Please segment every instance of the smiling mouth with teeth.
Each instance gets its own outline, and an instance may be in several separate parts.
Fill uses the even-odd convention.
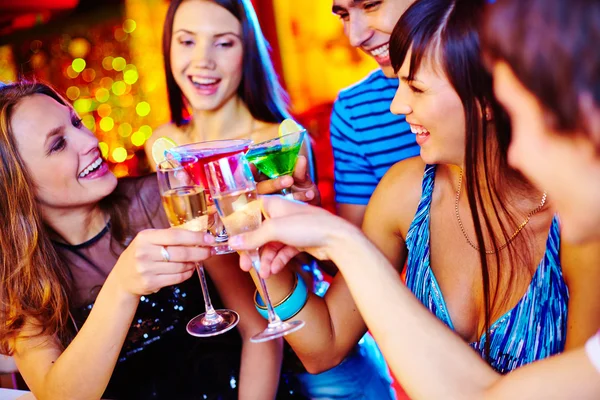
[[[218,78],[202,78],[194,76],[189,76],[189,79],[194,86],[198,88],[208,88],[213,86],[217,84],[222,80]]]
[[[79,174],[79,178],[83,178],[89,174],[95,171],[102,165],[103,161],[102,157],[98,157],[94,162],[87,167]]]
[[[369,54],[375,58],[379,62],[388,62],[389,60],[389,43],[387,43],[374,49],[370,51],[369,50]]]
[[[410,128],[412,133],[416,134],[421,135],[429,134],[429,131],[422,126],[418,125],[414,125],[410,124]]]

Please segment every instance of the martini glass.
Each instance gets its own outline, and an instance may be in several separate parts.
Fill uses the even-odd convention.
[[[207,189],[207,179],[204,168],[207,163],[214,161],[220,158],[242,153],[246,152],[253,141],[244,139],[236,139],[232,140],[220,140],[200,142],[176,147],[169,151],[177,160],[183,155],[190,155],[196,157],[197,162],[189,165],[184,161],[181,163],[192,176],[196,184],[201,185]],[[228,236],[218,214],[214,209],[212,197],[207,192],[207,199],[210,219],[209,226],[209,230],[215,237],[217,244],[214,251],[219,255],[227,254],[235,252],[227,244]]]
[[[193,179],[186,169],[180,163],[173,160],[167,160],[157,165],[157,175],[162,203],[170,225],[179,228],[202,232],[206,232],[208,222],[206,196],[204,186],[196,185]],[[212,305],[206,280],[205,271],[201,262],[195,264],[200,281],[205,305],[205,312],[193,318],[187,325],[187,330],[190,335],[201,337],[209,337],[225,333],[235,327],[239,321],[239,316],[235,311],[227,309],[215,310]],[[183,156],[180,161],[190,165],[198,162],[194,156]]]
[[[306,130],[302,130],[288,134],[250,146],[246,156],[247,160],[256,166],[256,168],[270,179],[274,179],[286,175],[292,175],[294,171],[300,149],[304,138],[306,134]],[[287,196],[291,195],[290,189],[283,189],[282,194]]]
[[[238,154],[207,163],[206,168],[208,178],[209,188],[217,209],[225,226],[230,234],[235,235],[255,230],[260,227],[262,220],[262,215],[255,182],[249,165],[243,154]],[[305,323],[299,320],[283,322],[276,313],[272,305],[265,281],[258,276],[262,293],[267,307],[268,319],[268,327],[262,332],[250,338],[251,342],[257,343],[275,339],[294,332],[302,328]],[[260,258],[258,249],[247,251],[252,261],[253,268],[259,273],[260,267]]]

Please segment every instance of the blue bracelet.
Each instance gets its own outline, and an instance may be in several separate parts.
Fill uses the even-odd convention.
[[[302,310],[308,299],[308,289],[302,277],[296,272],[295,275],[295,282],[291,293],[273,307],[280,319],[284,321],[292,318]],[[256,309],[263,318],[268,319],[268,315],[267,308],[262,298],[256,289],[254,300]]]

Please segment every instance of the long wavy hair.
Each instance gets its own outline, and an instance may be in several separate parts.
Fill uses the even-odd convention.
[[[66,100],[48,85],[36,82],[21,81],[16,83],[0,86],[0,186],[3,192],[0,199],[0,283],[0,353],[13,354],[14,340],[21,335],[26,323],[36,327],[36,332],[31,336],[42,335],[56,336],[64,346],[71,340],[73,331],[69,318],[69,298],[71,291],[72,281],[69,269],[56,250],[51,239],[55,233],[45,224],[36,196],[36,188],[17,145],[11,126],[11,121],[15,109],[24,98],[36,94],[46,95],[62,105],[70,106]],[[99,202],[99,206],[111,217],[111,231],[115,240],[123,244],[127,235],[126,217],[127,206],[119,195],[113,193]]]
[[[256,14],[250,0],[208,0],[224,8],[238,19],[242,27],[243,58],[242,63],[242,78],[237,93],[240,99],[245,103],[253,117],[258,120],[271,123],[278,123],[289,117],[287,106],[288,97],[280,84],[269,55],[269,47],[260,27]],[[172,0],[168,9],[164,25],[162,46],[166,77],[166,82],[171,118],[171,122],[179,126],[185,125],[188,121],[186,117],[189,113],[187,101],[174,78],[170,59],[174,17],[178,8],[185,0]]]
[[[530,0],[526,1],[514,0],[499,0],[494,4],[490,4],[487,8],[481,28],[484,52],[489,65],[498,60],[507,62],[519,81],[537,98],[546,114],[546,121],[549,126],[564,135],[572,135],[576,132],[587,136],[595,143],[596,149],[600,154],[600,132],[593,133],[588,123],[590,110],[581,108],[582,96],[589,96],[596,111],[600,110],[600,53],[597,46],[600,41],[600,2],[593,0]]]
[[[418,0],[403,15],[393,31],[390,43],[390,55],[393,68],[397,73],[411,49],[409,80],[413,80],[424,58],[437,60],[462,102],[466,124],[466,138],[464,166],[465,189],[473,221],[481,266],[485,319],[485,332],[489,332],[491,316],[505,305],[509,298],[504,290],[500,294],[501,278],[508,279],[508,288],[512,285],[515,279],[524,275],[522,268],[516,269],[517,263],[530,263],[532,251],[523,232],[507,247],[510,265],[503,265],[501,275],[500,260],[501,238],[505,244],[511,240],[507,227],[516,227],[518,222],[508,209],[507,188],[531,189],[523,176],[508,165],[507,154],[511,133],[508,116],[493,95],[492,79],[482,63],[478,30],[484,7],[485,0]],[[488,247],[496,253],[494,263],[487,257],[484,236],[490,241]],[[489,341],[486,341],[484,352],[489,356]],[[494,226],[500,226],[501,232],[495,233]],[[485,114],[493,116],[489,121]]]

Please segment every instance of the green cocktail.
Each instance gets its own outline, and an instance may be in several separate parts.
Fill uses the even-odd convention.
[[[258,170],[271,179],[286,175],[291,175],[294,171],[298,156],[306,130],[291,133],[277,138],[253,145],[249,149],[246,155],[247,160],[256,166]]]
[[[268,148],[258,149],[255,151],[250,150],[246,155],[249,162],[253,163],[258,169],[260,171],[271,179],[284,175],[288,175],[293,173],[295,165],[301,145],[301,142],[294,145],[279,145],[272,148]]]

